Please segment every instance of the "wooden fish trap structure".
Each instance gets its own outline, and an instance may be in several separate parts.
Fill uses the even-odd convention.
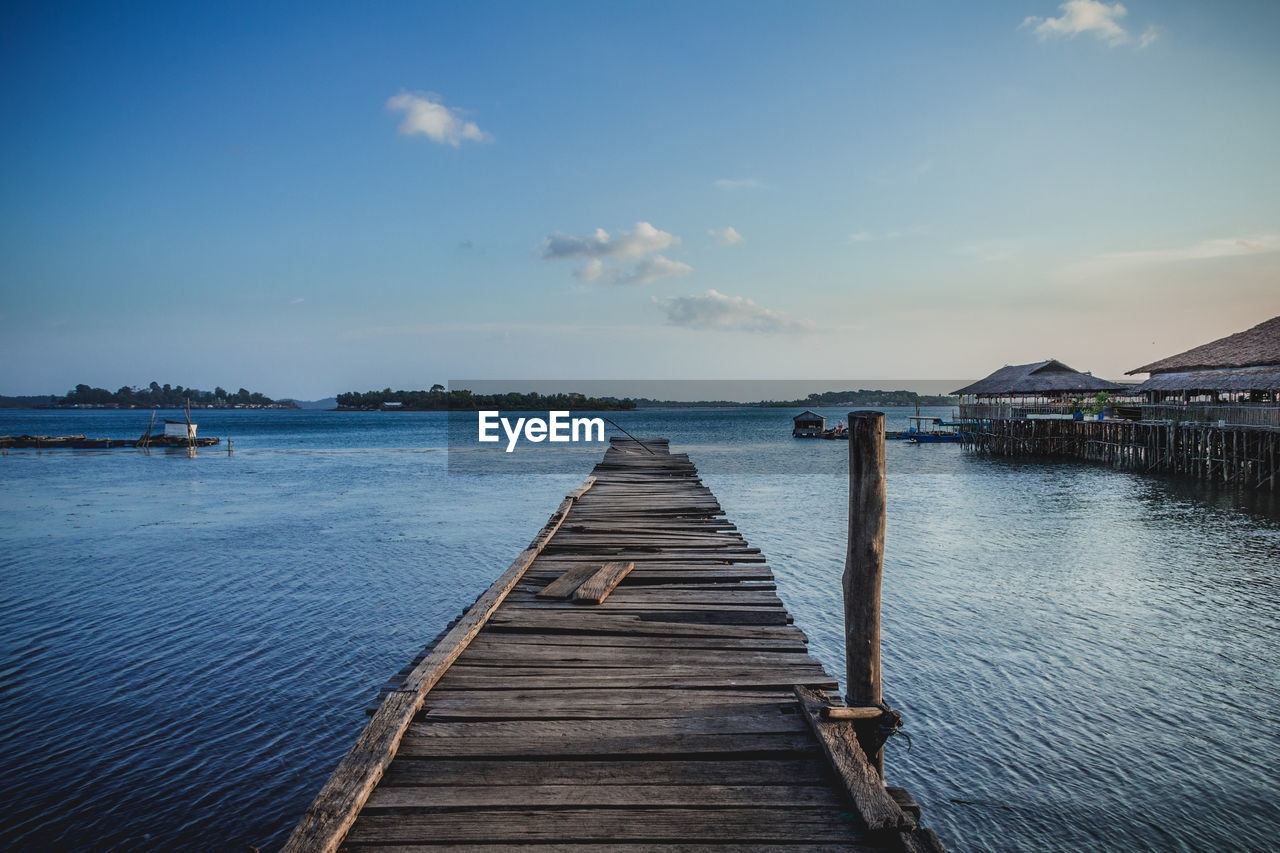
[[[1019,419],[995,419],[970,422],[966,430],[965,445],[976,452],[1002,456],[1065,457],[1104,463],[1121,469],[1189,476],[1210,483],[1233,484],[1252,489],[1276,491],[1280,484],[1280,430],[1260,426],[1142,421],[1090,421]]]
[[[847,707],[830,693],[838,685],[806,651],[806,638],[784,609],[765,558],[738,533],[685,454],[670,453],[666,440],[614,440],[589,478],[565,499],[532,544],[386,695],[363,732],[298,825],[283,850],[508,851],[942,851],[932,831],[918,828],[919,808],[904,790],[887,787],[857,738],[865,740],[897,716],[881,707]]]

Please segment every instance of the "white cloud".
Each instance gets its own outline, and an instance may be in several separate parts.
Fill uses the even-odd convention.
[[[714,182],[714,186],[719,189],[729,191],[748,189],[758,189],[766,187],[762,182],[754,178],[742,178],[740,179],[719,179]]]
[[[638,257],[654,251],[660,251],[680,242],[679,238],[667,232],[658,229],[648,222],[637,222],[632,231],[619,231],[615,237],[600,227],[590,235],[576,236],[556,231],[544,241],[542,255],[546,259],[591,258],[629,258]]]
[[[693,271],[692,267],[684,263],[671,260],[659,254],[643,259],[630,268],[618,265],[607,266],[598,258],[593,258],[573,272],[576,277],[585,282],[615,285],[642,285],[664,277],[673,277],[685,275]]]
[[[680,243],[681,239],[646,222],[638,222],[631,231],[620,231],[615,235],[598,228],[593,234],[578,236],[555,232],[543,241],[542,258],[549,260],[582,259],[586,262],[573,272],[576,278],[586,282],[617,285],[646,284],[659,278],[689,274],[693,268],[686,264],[667,258],[657,252]],[[632,267],[605,261],[637,261]]]
[[[1025,18],[1021,26],[1032,28],[1034,33],[1042,40],[1054,37],[1071,38],[1084,33],[1089,33],[1110,46],[1118,46],[1131,41],[1130,33],[1118,22],[1129,14],[1127,8],[1119,2],[1109,4],[1098,0],[1068,0],[1060,4],[1059,8],[1062,13],[1059,17],[1044,18],[1033,16]],[[1146,47],[1156,36],[1155,28],[1149,28],[1142,37],[1140,47]]]
[[[1141,35],[1139,41],[1138,49],[1144,49],[1159,38],[1159,29],[1154,26],[1148,26],[1146,30]]]
[[[295,305],[305,302],[305,298],[297,297],[299,298],[293,298],[290,303]]]
[[[702,296],[675,297],[653,300],[666,315],[668,324],[695,329],[726,331],[742,331],[768,333],[799,333],[812,331],[815,327],[813,323],[795,318],[785,313],[762,307],[749,298],[729,296],[712,289]]]
[[[443,105],[435,94],[402,92],[388,99],[385,108],[404,112],[404,117],[398,128],[398,132],[403,135],[423,134],[434,142],[459,147],[463,141],[486,143],[494,141],[493,135],[480,129],[475,123],[461,118],[457,110]]]
[[[1066,267],[1066,272],[1081,275],[1093,275],[1159,264],[1166,264],[1262,254],[1280,251],[1280,235],[1261,235],[1263,236],[1222,238],[1209,240],[1187,246],[1164,249],[1105,253]]]
[[[717,228],[708,229],[708,234],[715,238],[717,245],[722,247],[734,245],[741,243],[745,240],[740,233],[732,226],[725,226],[727,227],[716,229]]]

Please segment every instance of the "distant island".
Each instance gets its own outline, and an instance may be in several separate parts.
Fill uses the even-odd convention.
[[[806,399],[783,402],[764,401],[761,406],[775,407],[860,405],[865,406],[892,406],[909,405],[940,406],[957,404],[958,400],[956,396],[942,395],[921,395],[911,391],[903,390],[886,391],[861,389],[856,391],[831,391],[818,394],[810,394]]]
[[[154,381],[145,387],[124,386],[114,392],[101,388],[94,388],[86,384],[79,384],[65,395],[0,397],[0,408],[91,408],[114,409],[147,408],[184,408],[189,402],[192,408],[213,409],[235,408],[276,409],[298,408],[292,401],[278,401],[243,388],[233,393],[219,387],[211,391],[166,384],[162,385]]]
[[[861,389],[856,391],[832,391],[811,394],[803,399],[780,401],[769,400],[747,403],[728,401],[677,401],[636,398],[632,400],[640,408],[736,407],[789,408],[803,407],[864,406],[906,406],[915,405],[930,406],[951,405],[957,403],[957,398],[944,395],[921,395],[914,392],[903,390],[886,391]]]
[[[460,411],[493,410],[518,411],[545,410],[582,410],[613,411],[635,409],[637,404],[628,400],[588,397],[577,393],[542,395],[537,393],[475,394],[465,389],[449,391],[437,383],[425,391],[393,391],[388,388],[382,391],[348,392],[336,396],[337,410],[357,410]]]
[[[883,391],[879,390],[835,391],[810,394],[807,398],[788,401],[763,401],[748,403],[733,401],[676,401],[639,398],[590,397],[575,393],[544,395],[533,393],[476,394],[466,389],[449,390],[437,383],[425,391],[390,390],[342,393],[336,396],[336,410],[357,411],[393,410],[410,411],[472,411],[484,409],[511,411],[556,410],[590,410],[615,411],[642,408],[730,408],[749,407],[782,408],[825,406],[934,406],[955,404],[957,398],[943,395],[922,395],[906,390]]]

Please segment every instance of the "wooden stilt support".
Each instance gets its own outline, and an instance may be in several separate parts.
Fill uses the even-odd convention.
[[[885,440],[884,413],[871,411],[849,413],[849,536],[843,580],[846,651],[846,702],[851,706],[876,706],[881,704],[880,611],[886,507]],[[872,765],[883,778],[883,751],[878,742],[874,725],[859,725],[859,739]]]

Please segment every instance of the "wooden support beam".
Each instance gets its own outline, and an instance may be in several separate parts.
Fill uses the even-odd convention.
[[[846,653],[846,699],[850,706],[878,706],[881,702],[880,612],[886,508],[885,442],[884,413],[872,411],[858,411],[849,413],[849,478],[848,545],[842,582],[844,602]],[[862,743],[875,770],[883,777],[883,750],[868,737]]]
[[[825,706],[821,709],[820,714],[823,719],[838,720],[877,720],[885,714],[881,708],[871,706],[861,707]]]
[[[830,706],[825,696],[812,688],[797,686],[795,690],[810,727],[818,739],[823,751],[853,802],[858,813],[870,832],[876,833],[912,831],[916,824],[902,809],[886,789],[879,773],[871,764],[859,743],[851,720],[822,720],[822,708]]]

